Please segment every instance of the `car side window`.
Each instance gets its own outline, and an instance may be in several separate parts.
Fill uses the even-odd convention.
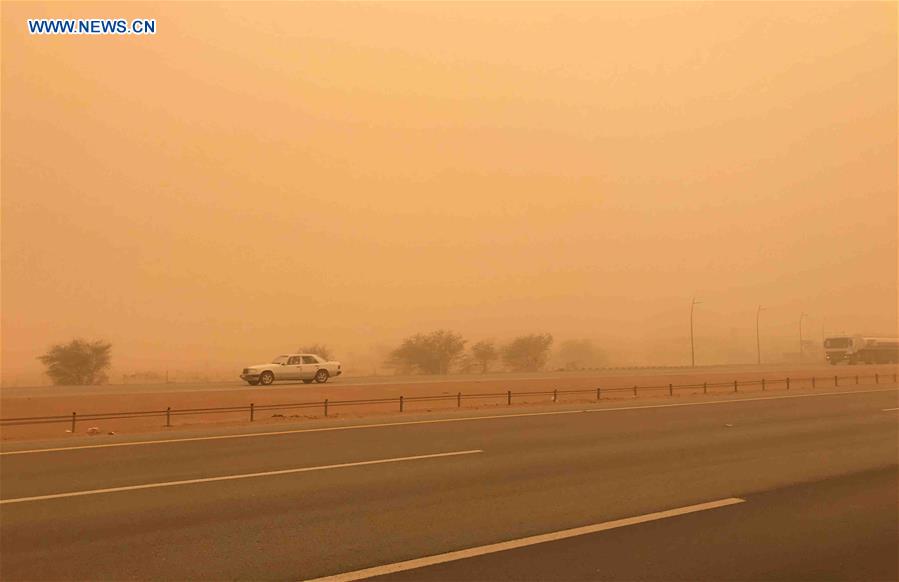
[[[317,364],[318,360],[313,356],[303,356],[303,363],[308,364]]]
[[[294,357],[290,357],[288,361],[288,365],[296,365],[301,363],[300,358],[299,356],[292,356]]]

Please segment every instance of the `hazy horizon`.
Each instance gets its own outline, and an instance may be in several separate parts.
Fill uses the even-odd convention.
[[[689,312],[694,295],[697,364],[755,361],[755,314],[761,304],[762,358],[773,363],[796,349],[800,313],[807,340],[838,333],[896,335],[897,307],[897,11],[894,3],[403,3],[53,4],[4,2],[2,16],[2,272],[2,378],[5,385],[41,379],[40,353],[77,336],[113,342],[113,380],[135,371],[235,369],[317,341],[330,345],[345,363],[367,361],[408,335],[446,327],[476,340],[550,331],[557,341],[589,337],[619,363],[689,364]],[[147,37],[29,36],[27,18],[107,18],[156,18],[159,32]]]

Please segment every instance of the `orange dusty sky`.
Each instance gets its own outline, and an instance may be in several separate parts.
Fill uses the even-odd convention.
[[[823,332],[897,333],[897,4],[824,2],[495,4],[461,3],[328,4],[310,3],[2,3],[2,371],[5,384],[41,379],[37,357],[49,344],[79,336],[113,341],[115,375],[146,370],[231,370],[317,340],[331,345],[346,364],[365,361],[408,334],[447,326],[474,340],[548,330],[558,339],[593,338],[619,362],[688,362],[689,306],[693,294],[705,302],[696,309],[697,358],[700,362],[755,361],[755,307],[761,303],[764,358],[776,361],[795,348],[799,314],[806,311],[805,334],[819,341]],[[157,18],[156,36],[28,36],[26,19],[37,18]]]

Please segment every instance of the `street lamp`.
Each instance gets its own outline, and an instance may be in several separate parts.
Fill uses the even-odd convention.
[[[756,324],[757,346],[757,364],[761,365],[760,346],[760,341],[759,324],[760,312],[766,308],[759,305],[757,309]]]
[[[803,354],[803,348],[802,327],[802,321],[803,317],[807,317],[808,315],[802,311],[799,318],[799,363],[802,364]]]
[[[694,309],[695,305],[703,303],[700,301],[696,301],[695,297],[691,299],[690,324],[690,330],[691,352],[691,367],[695,367],[695,361],[694,338],[694,330],[693,319]]]

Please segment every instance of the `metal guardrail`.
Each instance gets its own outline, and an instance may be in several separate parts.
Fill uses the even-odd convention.
[[[797,383],[810,382],[811,388],[829,386],[838,388],[843,380],[844,385],[859,385],[862,380],[872,380],[875,386],[889,375],[874,374],[869,375],[809,377],[749,380],[726,382],[709,382],[686,384],[670,384],[624,387],[601,387],[585,389],[556,389],[549,391],[532,391],[514,392],[510,390],[494,393],[453,394],[349,400],[330,400],[290,403],[219,407],[155,410],[100,413],[73,413],[66,415],[9,418],[0,418],[0,427],[48,424],[70,423],[73,434],[78,423],[106,420],[141,418],[165,418],[165,427],[172,427],[172,417],[229,413],[247,413],[250,422],[255,421],[257,412],[308,409],[321,409],[326,418],[333,407],[388,404],[398,406],[398,411],[404,413],[407,403],[426,402],[455,401],[457,408],[461,408],[463,401],[491,399],[504,400],[506,405],[511,406],[515,397],[550,396],[553,403],[558,402],[565,395],[588,394],[597,401],[601,401],[604,393],[627,392],[637,399],[640,391],[666,391],[671,398],[678,389],[702,389],[704,395],[711,389],[727,388],[727,393],[738,393],[741,387],[760,386],[762,392],[776,386],[783,385],[787,391],[798,388]],[[897,383],[897,373],[892,373],[892,382]]]

